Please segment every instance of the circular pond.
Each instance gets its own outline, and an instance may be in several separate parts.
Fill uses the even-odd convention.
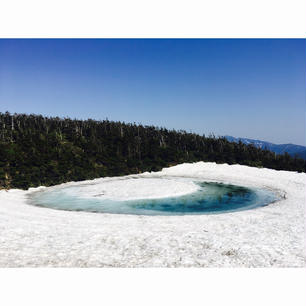
[[[66,184],[59,186],[51,187],[32,193],[29,197],[29,203],[33,205],[63,210],[96,212],[103,213],[130,214],[143,215],[169,215],[202,214],[223,213],[255,208],[267,205],[279,199],[272,191],[219,183],[205,182],[193,179],[167,178],[126,178],[128,179],[106,180],[98,180],[91,183],[80,183]]]

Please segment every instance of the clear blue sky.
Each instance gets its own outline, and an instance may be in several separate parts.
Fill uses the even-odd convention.
[[[33,113],[53,116],[117,120],[191,131],[201,134],[227,135],[259,139],[277,143],[285,143],[306,144],[305,118],[306,112],[306,40],[284,39],[207,39],[161,40],[157,39],[97,40],[41,40],[11,40],[1,39],[0,44],[0,111],[7,111],[19,113]]]

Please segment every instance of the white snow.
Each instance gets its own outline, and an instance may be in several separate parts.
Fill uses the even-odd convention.
[[[197,185],[192,182],[180,181],[176,180],[176,181],[164,178],[152,178],[134,179],[138,176],[129,176],[118,179],[119,178],[98,179],[91,181],[85,181],[84,183],[78,184],[73,188],[66,189],[64,193],[84,198],[98,197],[102,199],[109,199],[118,201],[142,199],[147,198],[145,199],[162,198],[172,196],[179,196],[194,192],[199,188]],[[71,186],[71,183],[59,185],[60,188],[66,185]],[[53,187],[55,190],[57,187]]]
[[[44,187],[40,187],[26,191],[18,190],[0,191],[0,267],[33,267],[38,266],[71,267],[271,267],[305,267],[305,200],[306,174],[284,171],[279,171],[242,166],[199,162],[192,164],[183,164],[154,173],[145,173],[128,177],[146,178],[147,183],[149,178],[160,178],[160,184],[155,185],[155,191],[147,195],[155,197],[157,191],[165,192],[167,195],[192,191],[193,187],[182,180],[182,185],[174,186],[165,179],[172,177],[193,177],[209,181],[217,181],[245,186],[271,189],[283,196],[282,200],[261,208],[217,215],[149,216],[105,214],[56,210],[33,206],[26,203],[28,194]],[[102,180],[118,187],[118,178],[106,178],[85,182],[93,185]],[[141,183],[139,196],[151,191]],[[109,194],[113,191],[110,184],[108,190]],[[72,186],[77,183],[67,183]]]

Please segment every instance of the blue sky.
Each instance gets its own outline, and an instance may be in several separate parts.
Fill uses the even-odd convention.
[[[306,144],[306,128],[305,123],[306,107],[306,40],[296,39],[171,39],[135,39],[117,40],[113,39],[57,40],[45,39],[29,40],[1,39],[0,44],[0,112],[33,113],[61,117],[105,119],[140,123],[190,131],[202,134],[229,135],[259,139],[277,143],[285,143]]]

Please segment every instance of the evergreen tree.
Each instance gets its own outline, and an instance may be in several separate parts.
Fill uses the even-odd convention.
[[[255,146],[229,142],[224,138],[217,138],[213,135],[206,137],[184,131],[176,131],[163,128],[109,121],[108,119],[102,121],[90,120],[73,120],[69,118],[45,117],[39,115],[11,114],[7,112],[0,114],[0,188],[21,188],[25,189],[42,185],[48,186],[70,181],[76,181],[101,177],[123,175],[148,171],[157,171],[165,167],[185,162],[210,161],[219,163],[238,164],[276,169],[278,170],[305,171],[306,161],[297,157],[292,157],[288,154],[278,155],[270,151],[260,149]]]

